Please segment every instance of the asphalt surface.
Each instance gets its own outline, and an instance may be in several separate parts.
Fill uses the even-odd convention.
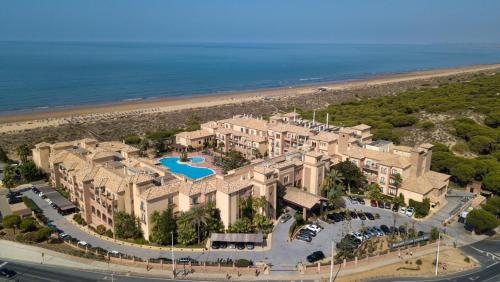
[[[295,271],[295,265],[306,261],[306,257],[313,252],[320,250],[329,255],[331,251],[331,241],[339,242],[343,235],[360,229],[364,226],[378,226],[383,225],[392,226],[396,221],[396,226],[405,225],[409,228],[413,226],[419,231],[429,232],[433,226],[441,226],[439,221],[432,218],[422,221],[416,221],[404,215],[385,209],[376,208],[366,205],[352,204],[346,200],[347,209],[358,210],[380,215],[380,219],[363,221],[359,219],[332,224],[320,222],[324,229],[309,243],[297,240],[288,243],[288,232],[293,219],[285,223],[278,223],[273,232],[272,239],[272,249],[268,251],[256,251],[214,250],[210,249],[202,252],[175,252],[176,258],[189,256],[199,261],[216,261],[220,258],[225,259],[229,258],[234,260],[242,258],[251,260],[255,262],[265,262],[272,265],[272,271]],[[107,250],[115,250],[125,254],[146,258],[171,257],[170,249],[157,250],[121,245],[115,242],[101,239],[85,232],[80,229],[49,206],[47,202],[34,193],[29,189],[22,189],[23,194],[31,199],[43,210],[45,215],[59,228],[74,238],[85,241],[93,246],[103,248]]]
[[[191,281],[189,280],[175,280],[167,278],[139,276],[118,274],[94,271],[87,271],[69,268],[49,266],[38,264],[32,264],[21,262],[15,262],[7,261],[7,264],[3,265],[2,268],[12,270],[16,272],[15,276],[9,279],[4,278],[0,278],[0,281],[41,282],[45,281],[52,282],[64,281],[79,282],[102,281],[121,281],[125,282],[146,281]],[[0,261],[0,265],[6,262],[6,261]]]

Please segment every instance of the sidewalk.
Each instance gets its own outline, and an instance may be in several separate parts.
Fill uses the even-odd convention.
[[[0,240],[0,258],[33,263],[42,263],[42,252],[43,254],[43,264],[60,267],[69,268],[74,268],[97,271],[112,271],[117,273],[128,274],[136,273],[141,275],[164,276],[172,277],[172,273],[168,270],[152,269],[148,270],[144,268],[132,267],[127,265],[109,264],[106,262],[96,261],[72,256],[41,248],[34,246],[21,244],[16,242]],[[239,277],[233,275],[231,280],[240,280],[244,281],[253,280],[278,280],[301,279],[323,279],[329,275],[330,266],[323,266],[320,273],[299,274],[299,272],[295,272],[291,275],[273,273],[269,275],[262,274],[258,276],[248,275],[243,275]],[[394,253],[387,257],[374,258],[367,261],[360,261],[356,266],[351,263],[346,267],[340,270],[339,277],[346,276],[378,268],[399,262],[402,260]],[[226,273],[221,273],[195,272],[185,277],[186,279],[219,280],[226,280]],[[435,248],[427,248],[420,251],[414,252],[412,258],[416,258],[435,253]],[[340,265],[336,265],[334,271],[337,272]],[[442,250],[452,247],[446,246],[442,246]]]

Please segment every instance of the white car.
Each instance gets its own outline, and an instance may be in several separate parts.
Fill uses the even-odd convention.
[[[43,192],[39,192],[38,195],[38,196],[42,197],[44,195]]]
[[[313,224],[308,224],[310,225],[306,225],[305,228],[315,232],[318,233],[321,231],[321,227],[317,225]]]
[[[87,242],[83,241],[79,241],[77,244],[83,247],[87,246],[88,245]]]
[[[415,211],[413,207],[409,207],[406,211],[406,215],[409,217],[412,217],[413,216]]]
[[[399,213],[402,214],[406,214],[406,208],[404,207],[400,207],[399,209]]]
[[[351,235],[358,239],[362,241],[365,239],[363,235],[359,232],[352,232]]]
[[[117,255],[121,254],[119,252],[115,250],[111,250],[109,253],[113,255],[119,256]]]

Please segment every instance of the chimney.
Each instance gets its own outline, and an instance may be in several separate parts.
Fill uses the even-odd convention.
[[[329,129],[329,113],[327,113],[326,116],[326,129]]]
[[[314,127],[315,123],[315,120],[316,112],[314,109],[313,114],[313,119],[312,124]]]

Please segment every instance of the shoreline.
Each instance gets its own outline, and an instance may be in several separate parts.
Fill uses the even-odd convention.
[[[58,110],[53,110],[5,115],[0,115],[0,133],[20,131],[50,126],[56,126],[76,122],[88,122],[111,118],[118,118],[122,116],[161,113],[200,108],[205,108],[256,101],[264,101],[268,99],[283,98],[311,95],[324,92],[317,89],[321,87],[328,88],[328,91],[344,91],[380,85],[417,80],[422,80],[485,71],[496,70],[500,68],[500,64],[492,64],[488,65],[478,65],[400,73],[392,74],[376,75],[361,79],[344,81],[337,81],[286,87],[212,94],[196,96],[140,100],[94,105],[88,105]]]

